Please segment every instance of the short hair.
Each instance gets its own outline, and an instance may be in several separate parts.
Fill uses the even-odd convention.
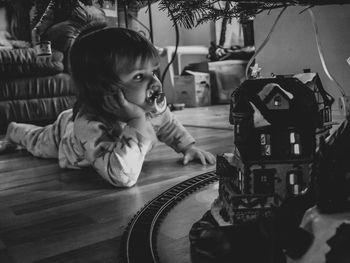
[[[87,107],[103,114],[109,114],[103,111],[104,95],[114,91],[116,82],[120,81],[119,74],[132,70],[136,62],[141,58],[141,64],[151,59],[159,60],[159,55],[154,45],[141,35],[135,31],[123,28],[104,28],[95,31],[86,33],[78,36],[71,47],[69,60],[70,62],[70,69],[74,83],[77,89],[77,103],[75,108]]]

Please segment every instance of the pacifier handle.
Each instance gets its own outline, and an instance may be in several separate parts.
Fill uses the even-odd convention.
[[[150,96],[152,97],[147,98],[147,103],[148,103],[153,106],[154,109],[153,113],[158,115],[159,114],[163,113],[166,109],[167,105],[166,97],[164,92],[155,92]]]
[[[155,114],[159,114],[163,113],[166,109],[167,105],[167,101],[165,95],[163,95],[163,97],[161,101],[159,103],[159,99],[158,98],[154,100],[154,102]]]

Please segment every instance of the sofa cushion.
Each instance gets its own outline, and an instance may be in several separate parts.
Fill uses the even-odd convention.
[[[67,109],[72,108],[75,102],[75,96],[62,96],[58,97],[46,98],[23,100],[0,101],[0,135],[6,132],[6,128],[11,121],[14,121],[23,123],[42,124],[53,123],[56,119],[59,113]]]
[[[64,110],[71,108],[75,101],[75,92],[73,86],[72,80],[70,75],[65,73],[61,73],[54,76],[31,78],[27,78],[4,80],[0,80],[0,133],[4,132],[9,122],[14,121],[19,122],[39,124],[46,124],[54,121],[59,113]]]
[[[53,76],[38,77],[0,80],[0,101],[19,100],[23,99],[42,98],[46,98],[63,96],[68,95],[74,95],[75,92],[72,79],[70,75],[65,73],[61,73]]]
[[[17,78],[22,77],[42,76],[53,75],[58,73],[63,72],[64,67],[63,62],[63,54],[58,51],[53,51],[53,54],[50,56],[46,56],[38,57],[34,49],[35,48],[27,48],[23,49],[4,49],[0,50],[0,73],[1,79]]]

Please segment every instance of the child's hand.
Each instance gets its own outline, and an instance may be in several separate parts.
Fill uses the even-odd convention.
[[[116,93],[117,94],[105,96],[104,99],[105,97],[104,109],[114,115],[120,120],[127,123],[132,120],[134,119],[143,118],[145,117],[145,111],[139,106],[133,103],[128,101],[125,97],[123,93],[119,88]]]
[[[203,165],[210,164],[214,164],[216,161],[214,155],[209,152],[203,150],[198,148],[193,145],[191,145],[183,151],[184,156],[183,159],[183,164],[185,165],[189,162],[196,159],[200,160]]]

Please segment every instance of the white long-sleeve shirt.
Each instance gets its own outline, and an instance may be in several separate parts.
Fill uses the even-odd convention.
[[[165,143],[179,153],[187,146],[195,142],[194,139],[169,110],[168,108],[164,113],[156,117],[147,117],[147,131],[141,132],[125,123],[117,121],[114,123],[109,123],[105,120],[94,115],[78,114],[74,121],[71,120],[71,111],[66,113],[67,117],[62,119],[70,118],[70,121],[63,121],[66,126],[59,144],[58,154],[60,167],[65,168],[75,168],[91,166],[105,179],[112,184],[116,186],[130,187],[136,183],[141,171],[142,166],[146,155],[152,148],[158,140]]]

